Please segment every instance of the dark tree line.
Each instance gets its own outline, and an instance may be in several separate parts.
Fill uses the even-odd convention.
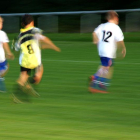
[[[124,9],[132,9],[139,8],[140,6],[140,0],[134,0],[136,1],[128,0],[126,2],[121,0],[2,0],[1,3],[0,13],[20,13],[39,12],[48,12],[67,11],[86,11],[99,10]]]

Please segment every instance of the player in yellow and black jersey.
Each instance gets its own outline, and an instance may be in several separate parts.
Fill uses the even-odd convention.
[[[60,52],[60,49],[56,46],[53,43],[49,38],[43,35],[42,36],[42,31],[38,28],[34,27],[34,20],[32,16],[27,14],[25,14],[22,18],[21,23],[24,28],[20,30],[20,33],[17,40],[14,44],[14,47],[13,47],[16,51],[20,51],[19,61],[20,67],[21,70],[20,75],[17,81],[17,87],[15,92],[13,94],[15,103],[16,102],[22,102],[26,99],[21,98],[21,94],[19,94],[19,89],[21,92],[22,90],[25,97],[25,93],[32,94],[36,96],[40,96],[39,95],[29,84],[28,81],[30,81],[30,83],[38,84],[40,81],[42,77],[43,73],[43,66],[41,60],[41,49],[52,49],[56,51]],[[35,72],[33,76],[34,77],[30,77],[30,73],[33,69]],[[42,41],[45,45],[41,47],[40,48],[40,44]]]
[[[39,46],[39,42],[35,36],[36,36],[36,31],[37,29],[33,27],[30,27],[26,29],[21,29],[21,34],[20,32],[18,43],[19,49],[21,49],[21,51],[19,61],[20,65],[25,68],[33,69],[37,67],[37,66],[41,64],[41,55]],[[38,32],[39,34],[39,30],[38,28]]]

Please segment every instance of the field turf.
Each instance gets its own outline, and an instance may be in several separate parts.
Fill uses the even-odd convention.
[[[13,104],[10,98],[11,94],[13,91],[13,86],[19,75],[18,57],[16,57],[14,61],[9,60],[10,68],[9,73],[5,76],[8,93],[0,93],[0,139],[3,140],[140,140],[140,67],[140,33],[125,33],[125,42],[127,50],[127,55],[123,60],[117,59],[115,62],[113,78],[111,82],[111,86],[109,90],[110,94],[92,94],[88,92],[87,78],[97,70],[99,63],[96,46],[92,44],[92,38],[91,34],[48,34],[48,36],[57,46],[61,48],[61,54],[52,50],[42,50],[42,61],[44,65],[44,73],[43,78],[38,88],[38,91],[41,96],[38,98],[32,98],[32,103],[28,104]],[[8,34],[10,39],[14,38],[15,34]]]

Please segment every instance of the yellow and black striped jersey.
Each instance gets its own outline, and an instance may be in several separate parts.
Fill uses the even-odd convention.
[[[19,64],[23,67],[31,69],[33,69],[40,65],[41,63],[41,53],[39,45],[39,42],[35,37],[36,34],[41,34],[41,30],[37,28],[33,27],[29,27],[31,28],[21,29],[20,32],[17,43],[17,48],[15,49],[19,50],[20,48],[20,51]]]

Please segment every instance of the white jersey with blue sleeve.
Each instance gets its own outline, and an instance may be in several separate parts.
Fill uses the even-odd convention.
[[[116,58],[117,42],[125,40],[124,39],[124,37],[122,31],[119,26],[113,23],[107,22],[108,23],[100,24],[94,31],[96,34],[98,38],[98,52],[100,57]]]
[[[3,47],[3,43],[5,43],[9,42],[9,40],[6,33],[4,31],[0,30],[0,63],[4,62],[6,60],[5,56],[5,52]]]

